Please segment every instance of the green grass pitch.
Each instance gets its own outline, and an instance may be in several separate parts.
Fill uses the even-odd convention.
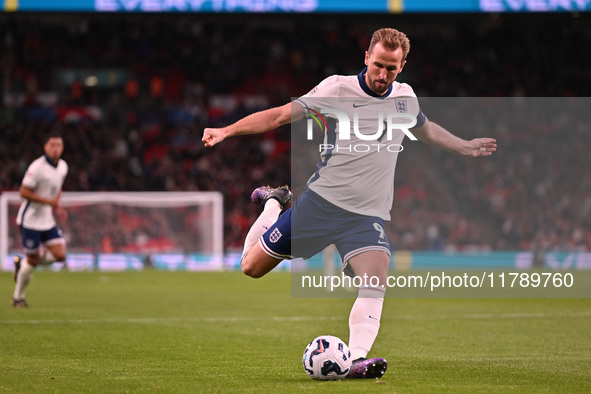
[[[379,336],[370,355],[386,357],[390,368],[382,379],[365,381],[316,382],[306,377],[301,364],[301,357],[306,344],[317,335],[332,334],[348,340],[348,315],[353,299],[307,299],[290,297],[290,273],[273,273],[262,279],[250,279],[237,272],[216,273],[162,272],[82,273],[37,271],[27,295],[31,309],[13,309],[9,302],[13,287],[11,272],[0,273],[5,302],[0,305],[0,392],[38,393],[125,392],[205,393],[218,392],[298,393],[302,392],[475,393],[591,392],[591,299],[386,299]]]

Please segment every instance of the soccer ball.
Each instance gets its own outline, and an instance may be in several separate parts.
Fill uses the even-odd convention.
[[[344,378],[350,370],[352,363],[350,351],[347,345],[340,339],[334,336],[326,335],[322,335],[311,341],[307,346],[303,354],[303,365],[306,372],[312,379],[319,380],[339,380]]]

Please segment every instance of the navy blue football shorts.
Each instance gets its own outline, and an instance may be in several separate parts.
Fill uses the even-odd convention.
[[[390,246],[384,230],[384,219],[374,216],[366,216],[350,212],[338,207],[324,199],[311,190],[307,190],[302,195],[263,235],[259,241],[264,251],[269,255],[278,259],[309,258],[320,252],[331,244],[335,245],[343,261],[343,266],[346,266],[350,258],[365,251],[374,250],[384,251],[390,255]]]
[[[26,254],[33,254],[37,252],[41,243],[48,246],[59,243],[64,242],[63,233],[58,227],[54,227],[48,230],[41,231],[37,230],[28,229],[22,226],[21,225],[22,244]]]

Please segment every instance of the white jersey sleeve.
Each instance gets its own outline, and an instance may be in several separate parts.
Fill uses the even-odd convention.
[[[306,94],[297,99],[296,102],[303,106],[308,112],[311,108],[317,110],[323,107],[325,108],[332,105],[334,98],[339,96],[341,84],[339,82],[341,76],[337,75],[333,75],[326,78]]]
[[[326,78],[322,81],[305,95],[302,97],[338,97],[339,89],[339,75],[333,75]]]

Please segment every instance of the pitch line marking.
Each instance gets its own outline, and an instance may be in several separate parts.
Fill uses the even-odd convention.
[[[342,320],[342,317],[297,316],[286,317],[208,317],[164,318],[117,318],[95,319],[53,319],[41,320],[37,319],[29,320],[0,320],[0,325],[17,324],[83,324],[106,323],[128,323],[151,324],[178,322],[212,323],[227,322],[266,321],[272,320],[278,322],[319,321],[331,321]]]
[[[342,316],[289,316],[281,317],[278,316],[274,317],[194,317],[160,318],[118,318],[96,319],[55,319],[41,320],[37,319],[29,320],[0,320],[0,325],[25,324],[35,325],[39,324],[82,324],[105,323],[123,323],[156,324],[179,322],[207,323],[232,322],[238,323],[250,321],[254,322],[259,321],[292,322],[323,321],[340,321],[346,319]],[[447,319],[451,318],[480,319],[505,318],[548,318],[552,317],[579,318],[591,317],[591,312],[577,312],[575,313],[511,313],[489,314],[470,314],[448,315],[432,316],[434,315],[402,315],[394,316],[384,319],[404,320],[423,319],[427,320],[432,319]]]

